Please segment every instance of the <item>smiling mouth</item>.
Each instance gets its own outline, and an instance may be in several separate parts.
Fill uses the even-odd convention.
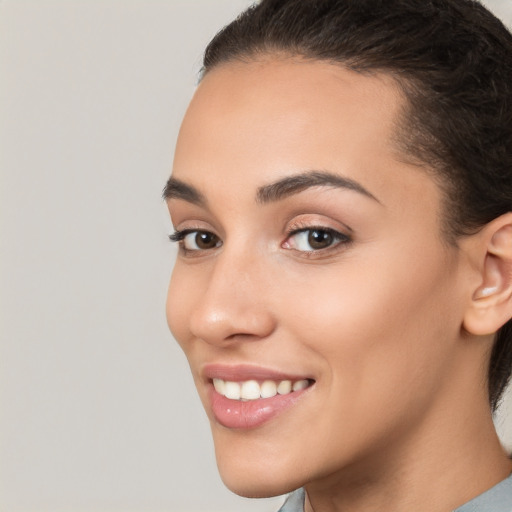
[[[251,401],[271,398],[277,395],[288,395],[295,392],[301,391],[313,385],[314,380],[310,379],[290,380],[266,380],[262,381],[252,380],[248,380],[240,382],[225,380],[218,378],[213,378],[212,381],[216,392],[229,400],[244,401]]]

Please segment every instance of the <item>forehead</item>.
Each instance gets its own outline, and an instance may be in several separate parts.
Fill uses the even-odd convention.
[[[223,64],[208,73],[199,86],[184,119],[176,148],[173,176],[212,191],[216,183],[229,184],[231,195],[236,187],[241,192],[258,187],[292,172],[314,169],[334,171],[357,180],[377,195],[382,188],[389,189],[390,182],[398,184],[401,189],[428,178],[415,167],[404,174],[404,167],[412,167],[401,162],[398,146],[394,140],[398,121],[406,103],[396,82],[388,75],[359,73],[328,62],[291,58],[266,58],[259,60]]]

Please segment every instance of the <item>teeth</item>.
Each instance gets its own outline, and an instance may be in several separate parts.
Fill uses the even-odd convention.
[[[226,381],[218,378],[214,378],[213,383],[216,392],[224,396],[229,399],[246,401],[251,400],[255,400],[261,398],[271,398],[277,394],[281,395],[285,395],[295,391],[300,391],[310,386],[310,382],[306,379],[300,380],[293,382],[290,380],[277,381],[266,380],[260,384],[255,380],[250,380],[242,382]]]
[[[289,380],[284,380],[279,383],[277,387],[277,393],[281,395],[287,394],[291,392],[292,388],[292,382]]]
[[[306,388],[310,385],[309,384],[307,380],[299,380],[301,381],[297,381],[293,384],[292,389],[294,391],[298,391]]]
[[[225,397],[231,399],[235,400],[239,400],[241,397],[241,388],[240,384],[236,382],[226,381],[224,385],[224,393]]]
[[[247,400],[252,400],[260,398],[260,387],[257,381],[253,380],[242,382],[241,391],[241,398]]]
[[[223,380],[216,378],[213,379],[213,384],[216,391],[220,394],[224,395],[225,391],[225,383]]]
[[[261,398],[269,398],[275,396],[277,393],[277,386],[275,382],[267,380],[262,383],[261,388],[260,394]]]

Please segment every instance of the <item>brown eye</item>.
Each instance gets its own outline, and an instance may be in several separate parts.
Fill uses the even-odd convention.
[[[198,248],[203,250],[210,249],[216,247],[219,240],[217,236],[211,233],[207,232],[197,232],[194,238],[195,244]]]
[[[184,249],[190,251],[201,251],[213,249],[220,246],[221,242],[218,236],[210,232],[204,231],[190,231],[182,236],[181,241]]]
[[[333,234],[327,231],[315,229],[308,231],[308,243],[312,250],[316,250],[326,248],[332,245],[334,239]]]
[[[320,251],[335,247],[339,245],[348,244],[351,240],[349,236],[329,228],[311,227],[312,228],[300,229],[295,231],[290,234],[283,247],[287,249],[293,249],[300,252],[308,253],[312,253],[316,251]]]

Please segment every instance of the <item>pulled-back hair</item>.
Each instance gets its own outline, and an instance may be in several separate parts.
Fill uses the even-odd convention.
[[[203,64],[203,75],[222,63],[255,59],[262,55],[281,54],[331,62],[362,73],[384,72],[394,78],[407,99],[407,106],[398,127],[396,136],[405,156],[432,173],[442,186],[445,198],[444,235],[449,243],[456,244],[457,238],[473,233],[496,217],[512,210],[512,36],[499,20],[476,1],[468,0],[263,0],[248,9],[216,35],[206,49]],[[489,372],[489,398],[491,406],[495,409],[510,377],[512,365],[512,320],[498,331],[491,356]]]

